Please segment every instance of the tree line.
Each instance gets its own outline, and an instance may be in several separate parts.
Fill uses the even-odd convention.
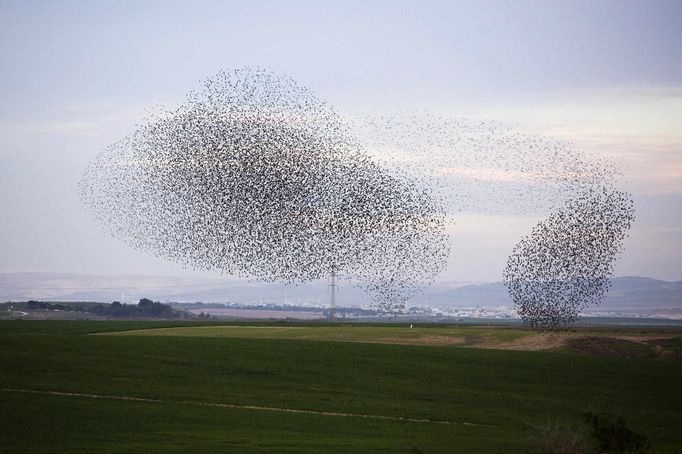
[[[53,304],[45,302],[31,300],[26,303],[26,308],[32,310],[55,310],[75,312],[86,312],[98,315],[122,318],[186,318],[190,315],[186,312],[174,310],[171,306],[159,302],[155,302],[147,298],[141,298],[137,304],[127,304],[115,301],[109,304],[104,303],[88,305],[82,304],[69,304],[57,303]]]

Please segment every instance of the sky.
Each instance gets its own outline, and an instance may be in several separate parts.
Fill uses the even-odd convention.
[[[129,134],[156,106],[179,104],[199,82],[221,70],[245,66],[266,67],[294,78],[345,114],[426,110],[476,119],[488,119],[510,124],[527,133],[555,136],[592,156],[612,158],[627,169],[620,187],[632,193],[638,215],[615,269],[615,275],[642,275],[668,280],[682,279],[682,2],[674,1],[345,1],[89,2],[0,1],[0,272],[44,271],[107,274],[215,276],[142,254],[105,234],[78,202],[77,183],[87,163],[107,145]],[[453,255],[440,281],[486,282],[500,280],[506,257],[516,242],[539,220],[533,217],[462,214],[453,228]]]

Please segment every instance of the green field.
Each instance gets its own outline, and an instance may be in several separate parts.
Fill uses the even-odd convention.
[[[91,451],[367,452],[531,452],[538,449],[538,428],[555,424],[578,427],[585,411],[612,412],[622,415],[632,429],[649,437],[653,452],[680,452],[682,448],[682,363],[675,355],[681,346],[678,331],[662,332],[673,338],[660,341],[672,355],[648,355],[627,345],[623,355],[584,355],[565,347],[549,351],[520,351],[468,348],[474,346],[492,347],[532,337],[534,333],[512,328],[445,327],[290,325],[227,327],[213,323],[57,321],[0,321],[0,450],[7,452],[31,450],[62,452]],[[656,331],[622,330],[617,335],[656,335]]]
[[[120,335],[151,336],[213,337],[256,338],[325,341],[360,342],[399,344],[490,346],[502,344],[535,334],[527,330],[503,328],[432,326],[419,326],[409,329],[410,325],[392,326],[382,326],[357,324],[353,325],[321,325],[313,324],[298,326],[275,326],[225,324],[217,326],[186,326],[124,331],[115,334]]]

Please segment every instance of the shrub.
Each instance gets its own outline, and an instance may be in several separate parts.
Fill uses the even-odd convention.
[[[540,452],[548,454],[584,454],[592,452],[592,444],[587,433],[581,428],[577,428],[557,422],[556,422],[537,427],[535,433],[535,440]]]
[[[584,416],[585,421],[590,429],[591,435],[595,439],[599,452],[610,453],[643,453],[648,452],[650,447],[649,442],[646,436],[639,434],[630,429],[625,422],[623,417],[614,414],[587,412]]]

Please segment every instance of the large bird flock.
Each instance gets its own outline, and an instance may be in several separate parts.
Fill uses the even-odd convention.
[[[221,73],[206,82],[201,89],[190,94],[184,105],[158,114],[123,141],[113,145],[90,164],[81,183],[82,199],[111,233],[140,249],[187,265],[261,280],[297,283],[334,275],[366,289],[372,303],[387,312],[397,312],[445,267],[448,252],[444,210],[424,187],[405,177],[389,173],[367,156],[335,111],[291,79],[265,70],[242,69]]]
[[[447,223],[460,211],[521,214],[551,211],[549,216],[515,247],[503,276],[519,314],[527,324],[541,330],[570,325],[585,306],[599,302],[605,295],[615,259],[634,215],[629,196],[612,188],[617,169],[607,163],[590,160],[564,143],[537,136],[524,135],[502,126],[422,113],[346,118],[290,78],[266,70],[245,68],[217,73],[176,108],[157,112],[125,139],[110,146],[90,163],[80,183],[81,199],[108,232],[141,250],[193,267],[265,281],[301,283],[334,275],[366,290],[371,304],[388,313],[399,313],[408,299],[425,289],[446,267],[451,241],[446,232]]]

